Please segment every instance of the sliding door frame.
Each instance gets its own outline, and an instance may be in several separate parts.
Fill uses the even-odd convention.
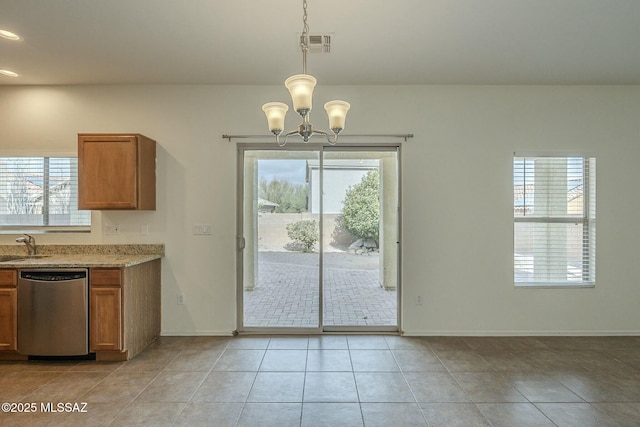
[[[317,143],[311,142],[307,144],[292,144],[286,148],[276,146],[272,143],[237,143],[237,168],[236,179],[237,183],[236,210],[236,284],[237,292],[236,315],[236,332],[243,334],[284,334],[288,335],[299,334],[346,333],[401,333],[402,309],[402,177],[401,143],[362,143],[352,144],[342,143],[336,146],[325,143]],[[319,267],[318,288],[319,308],[317,328],[273,327],[244,327],[244,253],[245,247],[244,228],[245,153],[248,151],[310,151],[319,153],[320,210],[319,217]],[[324,279],[324,245],[323,241],[324,215],[322,191],[324,187],[323,176],[324,154],[328,152],[363,152],[365,151],[396,152],[397,172],[397,222],[396,226],[397,246],[397,273],[396,302],[397,326],[327,326],[323,324],[324,301],[323,289]]]

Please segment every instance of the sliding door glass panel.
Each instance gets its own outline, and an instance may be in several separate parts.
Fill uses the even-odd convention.
[[[318,163],[319,151],[248,150],[244,152],[243,203],[243,226],[244,248],[242,254],[242,304],[244,328],[320,328],[320,294],[319,213],[311,210],[309,171],[309,163]]]
[[[314,184],[320,180],[320,162],[309,162],[311,189],[310,213],[315,214],[322,212],[323,250],[322,259],[323,271],[323,326],[330,331],[333,326],[354,330],[370,328],[378,330],[398,326],[398,216],[399,194],[397,150],[391,147],[388,151],[324,151],[322,166],[322,189]]]

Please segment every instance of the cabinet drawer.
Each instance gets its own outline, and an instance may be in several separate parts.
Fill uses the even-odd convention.
[[[10,270],[0,269],[0,287],[15,287],[17,284],[17,270]]]
[[[102,286],[106,286],[113,287],[115,286],[120,287],[122,282],[122,269],[91,269],[89,282],[91,287]]]

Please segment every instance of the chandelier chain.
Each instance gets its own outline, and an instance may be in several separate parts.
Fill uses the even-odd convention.
[[[303,34],[302,32],[304,42],[306,45],[306,37],[308,36],[309,28],[307,22],[307,0],[303,0]]]
[[[309,27],[307,21],[307,0],[303,0],[303,31],[301,37],[301,48],[303,55],[303,74],[307,74],[307,53],[309,48],[307,43],[309,42],[308,37]]]

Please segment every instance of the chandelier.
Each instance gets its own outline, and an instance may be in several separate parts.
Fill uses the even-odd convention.
[[[292,99],[293,109],[302,117],[302,123],[295,129],[286,133],[283,141],[280,137],[284,128],[285,115],[289,108],[287,104],[279,102],[270,102],[263,104],[262,109],[266,115],[270,132],[275,135],[277,144],[281,147],[285,145],[289,136],[298,134],[305,143],[309,141],[310,137],[315,134],[325,135],[331,146],[337,143],[338,135],[344,128],[347,111],[351,108],[348,102],[337,100],[327,102],[324,106],[329,119],[329,125],[332,135],[327,132],[317,129],[310,123],[309,114],[312,108],[312,100],[313,90],[317,81],[313,76],[307,74],[307,54],[309,50],[309,28],[307,22],[307,0],[303,0],[303,29],[301,37],[301,45],[303,64],[303,73],[294,75],[285,80],[285,86],[289,91]]]

